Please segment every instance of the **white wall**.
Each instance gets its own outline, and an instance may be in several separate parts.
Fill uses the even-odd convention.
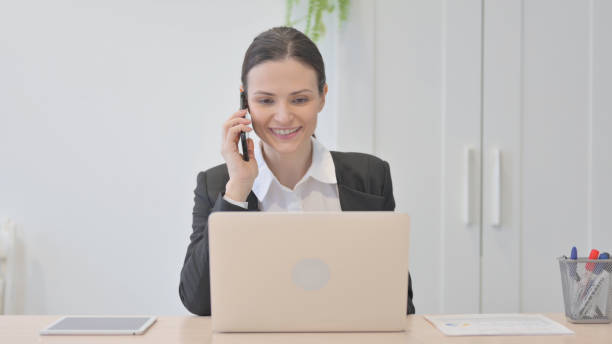
[[[37,314],[78,313],[117,313],[186,314],[178,295],[179,275],[191,231],[191,214],[196,173],[223,161],[220,154],[221,124],[237,107],[241,65],[245,50],[256,35],[264,30],[284,23],[285,5],[284,0],[234,1],[32,1],[2,1],[0,11],[0,219],[9,217],[20,224],[23,249],[18,279],[25,286],[11,312]]]

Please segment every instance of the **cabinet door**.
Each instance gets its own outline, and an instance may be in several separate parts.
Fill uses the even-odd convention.
[[[415,295],[414,302],[418,313],[463,312],[478,312],[480,299],[480,169],[481,113],[481,1],[375,1],[375,98],[374,153],[391,163],[397,210],[410,214],[412,226],[410,264]]]
[[[510,0],[484,2],[483,51],[483,158],[482,248],[482,272],[481,311],[486,313],[497,312],[519,312],[520,285],[521,185],[521,72],[521,37],[521,1]]]
[[[592,246],[608,251],[612,246],[612,222],[606,213],[612,206],[612,184],[609,177],[612,173],[612,96],[612,25],[609,19],[612,15],[612,2],[599,0],[590,1],[548,0],[530,1],[499,0],[484,2],[483,121],[483,215],[482,308],[484,312],[509,311],[537,312],[562,311],[563,307],[558,264],[554,258],[569,253],[570,246],[577,245],[580,255],[586,255]],[[496,148],[500,151],[500,173],[498,177]]]

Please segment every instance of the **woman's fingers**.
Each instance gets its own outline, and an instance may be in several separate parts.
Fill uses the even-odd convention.
[[[237,124],[228,129],[228,132],[230,137],[234,137],[234,138],[238,136],[239,132],[244,131],[244,132],[248,132],[252,130],[252,128],[245,124]]]
[[[238,118],[233,118],[229,120],[225,123],[225,126],[228,128],[232,127],[238,124],[250,124],[251,122],[250,120],[245,118],[240,117]]]
[[[247,139],[248,153],[249,157],[251,160],[255,160],[254,151],[254,143],[253,139],[249,138]]]
[[[232,114],[228,119],[229,120],[235,118],[243,118],[245,117],[247,113],[247,109],[242,109]]]
[[[248,132],[252,130],[253,129],[249,127],[246,125],[242,124],[238,124],[228,129],[228,133],[225,139],[225,148],[230,150],[231,151],[237,151],[237,148],[236,143],[239,141],[240,137],[240,133],[241,131]]]
[[[229,129],[230,128],[235,126],[239,124],[250,124],[251,122],[250,120],[242,117],[233,117],[229,119],[223,124],[223,138],[225,138]]]
[[[234,118],[237,117],[244,117],[246,115],[247,109],[242,109],[233,113],[228,119]]]
[[[252,127],[248,126],[252,121],[243,117],[246,113],[246,110],[241,110],[231,115],[223,124],[222,148],[221,152],[230,170],[230,177],[233,175],[239,177],[244,171],[240,172],[236,171],[236,167],[242,164],[237,162],[242,160],[242,156],[238,156],[240,151],[238,144],[240,140],[241,132],[247,132],[254,131]],[[248,155],[251,161],[255,161],[254,152],[254,143],[252,139],[247,138],[247,145]]]

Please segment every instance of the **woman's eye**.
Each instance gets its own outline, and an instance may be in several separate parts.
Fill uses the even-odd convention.
[[[295,103],[300,104],[304,103],[308,101],[308,98],[298,98],[294,100]]]
[[[260,99],[259,102],[260,104],[269,105],[267,104],[272,104],[273,102],[273,100],[271,99]]]

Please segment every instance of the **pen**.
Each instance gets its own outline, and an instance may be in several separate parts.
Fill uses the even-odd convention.
[[[570,275],[576,282],[580,281],[580,278],[577,272],[577,263],[572,261],[569,265],[570,271]],[[577,249],[574,245],[571,250],[570,259],[575,261],[576,259],[577,261]]]
[[[600,274],[602,270],[598,268],[602,263],[591,263],[589,262],[585,264],[585,274],[579,289],[578,305],[577,309],[579,318],[596,316],[598,303],[596,296],[601,286],[602,279],[605,278]],[[597,260],[599,257],[599,251],[595,249],[592,249],[589,255],[589,260]]]
[[[593,317],[603,317],[604,313],[599,306],[601,305],[605,308],[606,299],[600,301],[601,297],[597,298],[597,295],[601,295],[601,292],[596,295],[586,295],[587,299],[592,298],[592,303],[590,311],[586,306],[586,315]],[[591,284],[591,289],[590,293],[593,294],[597,293],[598,285],[603,282],[602,279],[608,277],[602,275],[603,270],[607,263],[595,263],[595,267],[593,272],[596,276]],[[598,260],[605,260],[610,259],[609,253],[605,252],[599,254]]]
[[[580,297],[583,298],[585,297],[592,285],[592,276],[594,268],[594,263],[586,263],[585,265],[585,269],[586,269],[584,278],[582,282],[582,292],[580,293]],[[595,249],[592,249],[589,255],[589,260],[597,260],[599,256],[599,251]]]
[[[599,256],[599,251],[595,249],[592,249],[589,256],[589,260],[597,260]],[[586,270],[590,271],[591,273],[594,269],[594,263],[586,263],[586,267],[585,265]]]
[[[595,267],[595,273],[599,273],[604,269],[609,272],[612,272],[612,267],[610,263],[597,263],[597,264]],[[603,252],[599,255],[599,259],[610,259],[610,254],[607,252]]]
[[[600,254],[598,259],[611,259],[609,258],[610,256],[608,252],[604,252]]]

